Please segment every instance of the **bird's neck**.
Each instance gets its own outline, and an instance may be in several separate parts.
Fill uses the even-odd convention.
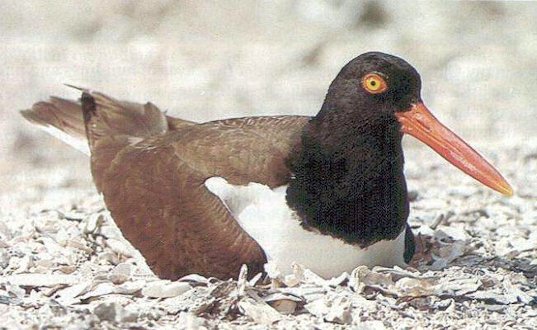
[[[404,227],[408,214],[408,205],[406,184],[403,172],[403,157],[399,125],[395,118],[386,117],[366,118],[356,118],[342,112],[331,111],[325,112],[321,111],[320,115],[312,119],[303,132],[300,150],[291,161],[291,166],[294,176],[289,185],[287,192],[287,201],[290,207],[295,210],[303,221],[302,225],[307,229],[313,229],[344,240],[349,243],[364,247],[382,239],[395,239]]]

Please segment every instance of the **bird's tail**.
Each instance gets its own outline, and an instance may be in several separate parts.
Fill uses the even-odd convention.
[[[167,116],[152,103],[142,104],[117,100],[104,94],[81,88],[73,87],[82,91],[82,96],[79,102],[53,97],[48,101],[35,103],[31,109],[21,111],[22,116],[34,124],[65,142],[91,156],[92,172],[96,184],[99,189],[100,178],[120,150],[129,145],[137,143],[151,136],[162,134],[170,130],[175,130],[195,124],[191,122]]]
[[[35,103],[31,109],[21,110],[21,115],[27,120],[45,131],[84,153],[89,155],[90,153],[87,141],[81,106],[80,103],[56,97],[50,97],[49,101],[43,101]]]

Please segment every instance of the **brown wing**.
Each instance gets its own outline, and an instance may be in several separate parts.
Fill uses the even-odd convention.
[[[255,117],[226,120],[186,126],[180,130],[149,138],[137,144],[126,147],[117,155],[105,173],[101,186],[107,206],[120,229],[128,240],[140,250],[155,273],[164,278],[175,279],[190,273],[226,278],[237,276],[241,264],[248,264],[252,274],[261,271],[266,259],[260,246],[243,231],[218,198],[205,189],[204,181],[211,176],[221,176],[236,184],[245,184],[252,181],[266,184],[273,187],[284,184],[289,180],[289,171],[286,165],[286,158],[298,141],[300,133],[308,118],[295,116],[279,117]]]
[[[76,139],[83,140],[87,135],[91,149],[92,174],[97,187],[104,195],[105,201],[121,231],[144,256],[157,275],[166,278],[174,279],[189,273],[197,273],[224,278],[236,276],[242,263],[250,264],[251,274],[261,270],[266,258],[261,249],[238,225],[221,202],[205,188],[204,181],[211,176],[221,176],[236,184],[245,184],[251,181],[264,183],[272,187],[285,184],[290,176],[284,162],[295,144],[308,117],[255,117],[225,120],[198,124],[165,115],[151,103],[142,104],[120,101],[100,93],[79,89],[84,92],[81,103],[55,98],[37,103],[29,110],[21,111],[25,118],[42,127],[52,126]]]

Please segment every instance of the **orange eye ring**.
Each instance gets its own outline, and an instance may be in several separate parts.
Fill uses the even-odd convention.
[[[362,87],[368,92],[372,94],[379,94],[385,92],[388,88],[387,84],[383,77],[376,73],[369,73],[362,78]]]

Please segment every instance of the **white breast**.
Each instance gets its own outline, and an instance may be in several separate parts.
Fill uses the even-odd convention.
[[[286,186],[279,187],[272,190],[268,186],[256,183],[251,183],[245,186],[237,186],[229,184],[226,180],[220,177],[212,177],[205,181],[206,187],[214,194],[220,198],[241,226],[264,250],[269,260],[284,274],[292,273],[293,262],[303,265],[318,274],[326,278],[335,277],[346,271],[350,273],[356,267],[362,265],[373,266],[377,265],[390,267],[396,265],[405,266],[403,255],[404,251],[405,235],[405,230],[394,240],[378,242],[364,249],[346,243],[330,236],[306,230],[300,226],[300,222],[295,213],[288,206],[285,199]]]

